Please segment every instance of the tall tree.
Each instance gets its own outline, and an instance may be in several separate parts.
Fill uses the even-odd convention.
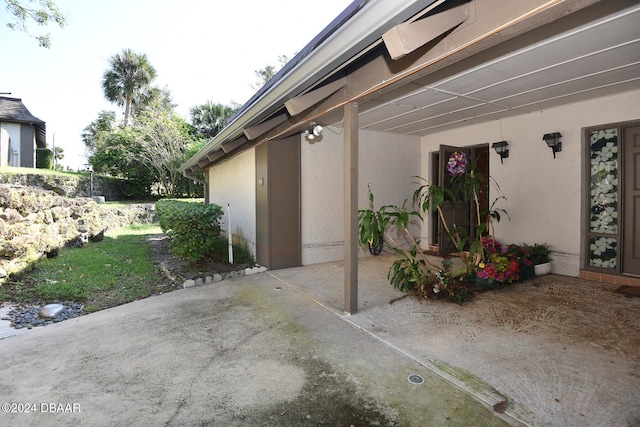
[[[278,58],[278,66],[268,65],[261,69],[255,71],[255,73],[257,80],[256,82],[250,85],[253,90],[258,90],[274,77],[277,72],[288,62],[289,62],[289,58],[285,55],[279,55]]]
[[[201,194],[201,190],[179,173],[179,166],[186,160],[185,156],[192,155],[207,142],[198,138],[196,130],[175,112],[168,90],[153,89],[154,94],[149,103],[142,108],[136,109],[136,118],[126,129],[117,125],[115,111],[101,111],[96,119],[84,129],[82,137],[86,147],[89,161],[95,172],[125,178],[134,183],[129,189],[135,192],[134,197],[141,197],[151,194],[153,188],[160,194],[175,195],[192,194]]]
[[[157,108],[161,108],[167,110],[174,110],[178,104],[174,104],[169,90],[156,87],[151,87],[145,91],[142,97],[133,103],[132,108],[132,114],[134,117],[139,114],[148,107]]]
[[[116,128],[116,113],[113,111],[109,111],[103,110],[98,114],[98,118],[84,128],[82,135],[82,139],[85,144],[86,151],[89,155],[93,155],[100,146],[106,133],[112,133]]]
[[[227,124],[229,119],[235,112],[238,108],[236,105],[232,106],[228,106],[221,104],[215,104],[211,101],[207,101],[205,104],[197,106],[191,108],[190,112],[191,116],[191,123],[199,135],[206,138],[211,138],[218,134]]]
[[[174,112],[173,108],[166,108],[166,104],[162,97],[154,98],[154,102],[142,111],[137,118],[132,127],[136,135],[135,143],[126,154],[130,158],[140,163],[153,175],[163,194],[177,196],[178,185],[183,176],[179,172],[179,168],[184,160],[184,154],[186,150],[193,141],[188,124]]]
[[[49,48],[51,45],[50,34],[32,35],[27,28],[27,22],[32,21],[41,26],[45,26],[53,22],[63,29],[66,24],[66,18],[52,0],[38,0],[39,6],[32,6],[33,0],[29,0],[29,6],[21,4],[19,0],[4,0],[6,4],[6,9],[12,17],[13,22],[7,23],[7,27],[13,30],[19,30],[36,39],[41,47]]]
[[[133,105],[144,104],[151,97],[152,89],[150,85],[156,76],[156,72],[154,68],[149,62],[145,54],[136,53],[129,49],[125,49],[119,54],[113,55],[109,60],[110,68],[104,73],[102,85],[106,99],[117,104],[119,106],[125,108],[124,120],[123,125],[127,127],[130,119]]]
[[[53,150],[54,168],[54,169],[58,170],[62,170],[62,167],[58,162],[64,158],[64,148],[59,146],[55,146]]]

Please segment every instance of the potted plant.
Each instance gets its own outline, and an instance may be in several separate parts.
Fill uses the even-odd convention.
[[[527,246],[527,249],[531,254],[534,265],[535,271],[535,275],[538,276],[548,274],[551,270],[551,263],[552,259],[550,256],[551,251],[550,249],[550,245],[545,243],[534,243],[536,244]]]
[[[530,253],[529,248],[525,245],[521,245],[511,244],[503,249],[511,258],[518,262],[520,269],[520,282],[535,277],[535,267],[532,254]]]
[[[361,207],[358,211],[359,239],[360,243],[367,245],[371,254],[377,255],[383,251],[384,241],[383,237],[390,218],[385,213],[386,206],[382,206],[379,210],[374,210],[374,198],[369,185],[369,197],[370,207],[367,209]]]
[[[482,261],[478,264],[477,275],[475,281],[475,288],[480,291],[491,289],[510,283],[519,281],[519,276],[520,270],[518,262],[506,253],[490,253],[486,262]]]

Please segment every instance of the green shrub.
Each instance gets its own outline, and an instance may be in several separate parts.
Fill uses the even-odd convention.
[[[255,262],[254,258],[246,242],[243,242],[238,239],[234,239],[232,243],[233,251],[233,260],[234,264],[254,264]],[[211,259],[217,262],[228,262],[229,257],[228,250],[228,238],[222,235],[214,240],[213,247],[211,255]]]
[[[223,214],[222,208],[214,204],[197,203],[188,201],[168,199],[164,199],[156,202],[156,213],[160,226],[169,238],[171,251],[176,255],[193,262],[200,261],[212,255],[214,248],[214,243],[220,235],[220,220]]]
[[[255,260],[246,242],[233,242],[234,259],[234,263],[241,264],[254,264]]]
[[[53,169],[53,154],[52,150],[45,148],[36,148],[36,168],[41,169]]]
[[[148,199],[151,193],[151,187],[147,182],[127,179],[128,180],[122,180],[122,185],[120,191],[120,193],[124,199],[131,200],[143,200]]]

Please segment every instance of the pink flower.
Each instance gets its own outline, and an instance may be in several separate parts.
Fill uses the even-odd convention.
[[[454,151],[449,158],[447,164],[446,168],[450,176],[460,176],[464,175],[466,171],[467,161],[467,157],[464,152]]]
[[[477,272],[477,277],[481,279],[486,279],[491,281],[495,281],[503,283],[510,283],[519,280],[519,276],[520,268],[518,263],[515,259],[508,260],[504,257],[500,255],[495,255],[495,262],[484,263],[480,263]]]
[[[482,237],[481,239],[481,243],[484,248],[487,248],[489,253],[493,254],[504,251],[503,250],[503,248],[501,244],[496,240],[490,237]]]

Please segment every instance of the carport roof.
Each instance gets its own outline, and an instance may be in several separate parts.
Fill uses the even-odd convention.
[[[355,101],[359,103],[359,128],[420,136],[458,126],[520,114],[587,99],[640,89],[640,0],[551,0],[532,3],[500,0],[471,1],[455,0],[398,2],[394,0],[359,0],[354,2],[238,111],[225,129],[181,167],[186,174],[204,169],[258,143],[299,132],[312,120],[324,125],[341,122],[341,105]],[[398,46],[408,51],[398,54]]]
[[[226,154],[223,144],[238,141],[233,144],[234,149],[245,143],[244,129],[254,126],[279,116],[286,101],[297,96],[308,88],[321,82],[336,69],[342,66],[379,39],[384,32],[396,25],[405,21],[438,0],[405,0],[401,2],[394,0],[355,0],[308,44],[248,101],[239,110],[230,120],[226,127],[180,168],[186,174],[202,169],[213,163],[210,159]]]

